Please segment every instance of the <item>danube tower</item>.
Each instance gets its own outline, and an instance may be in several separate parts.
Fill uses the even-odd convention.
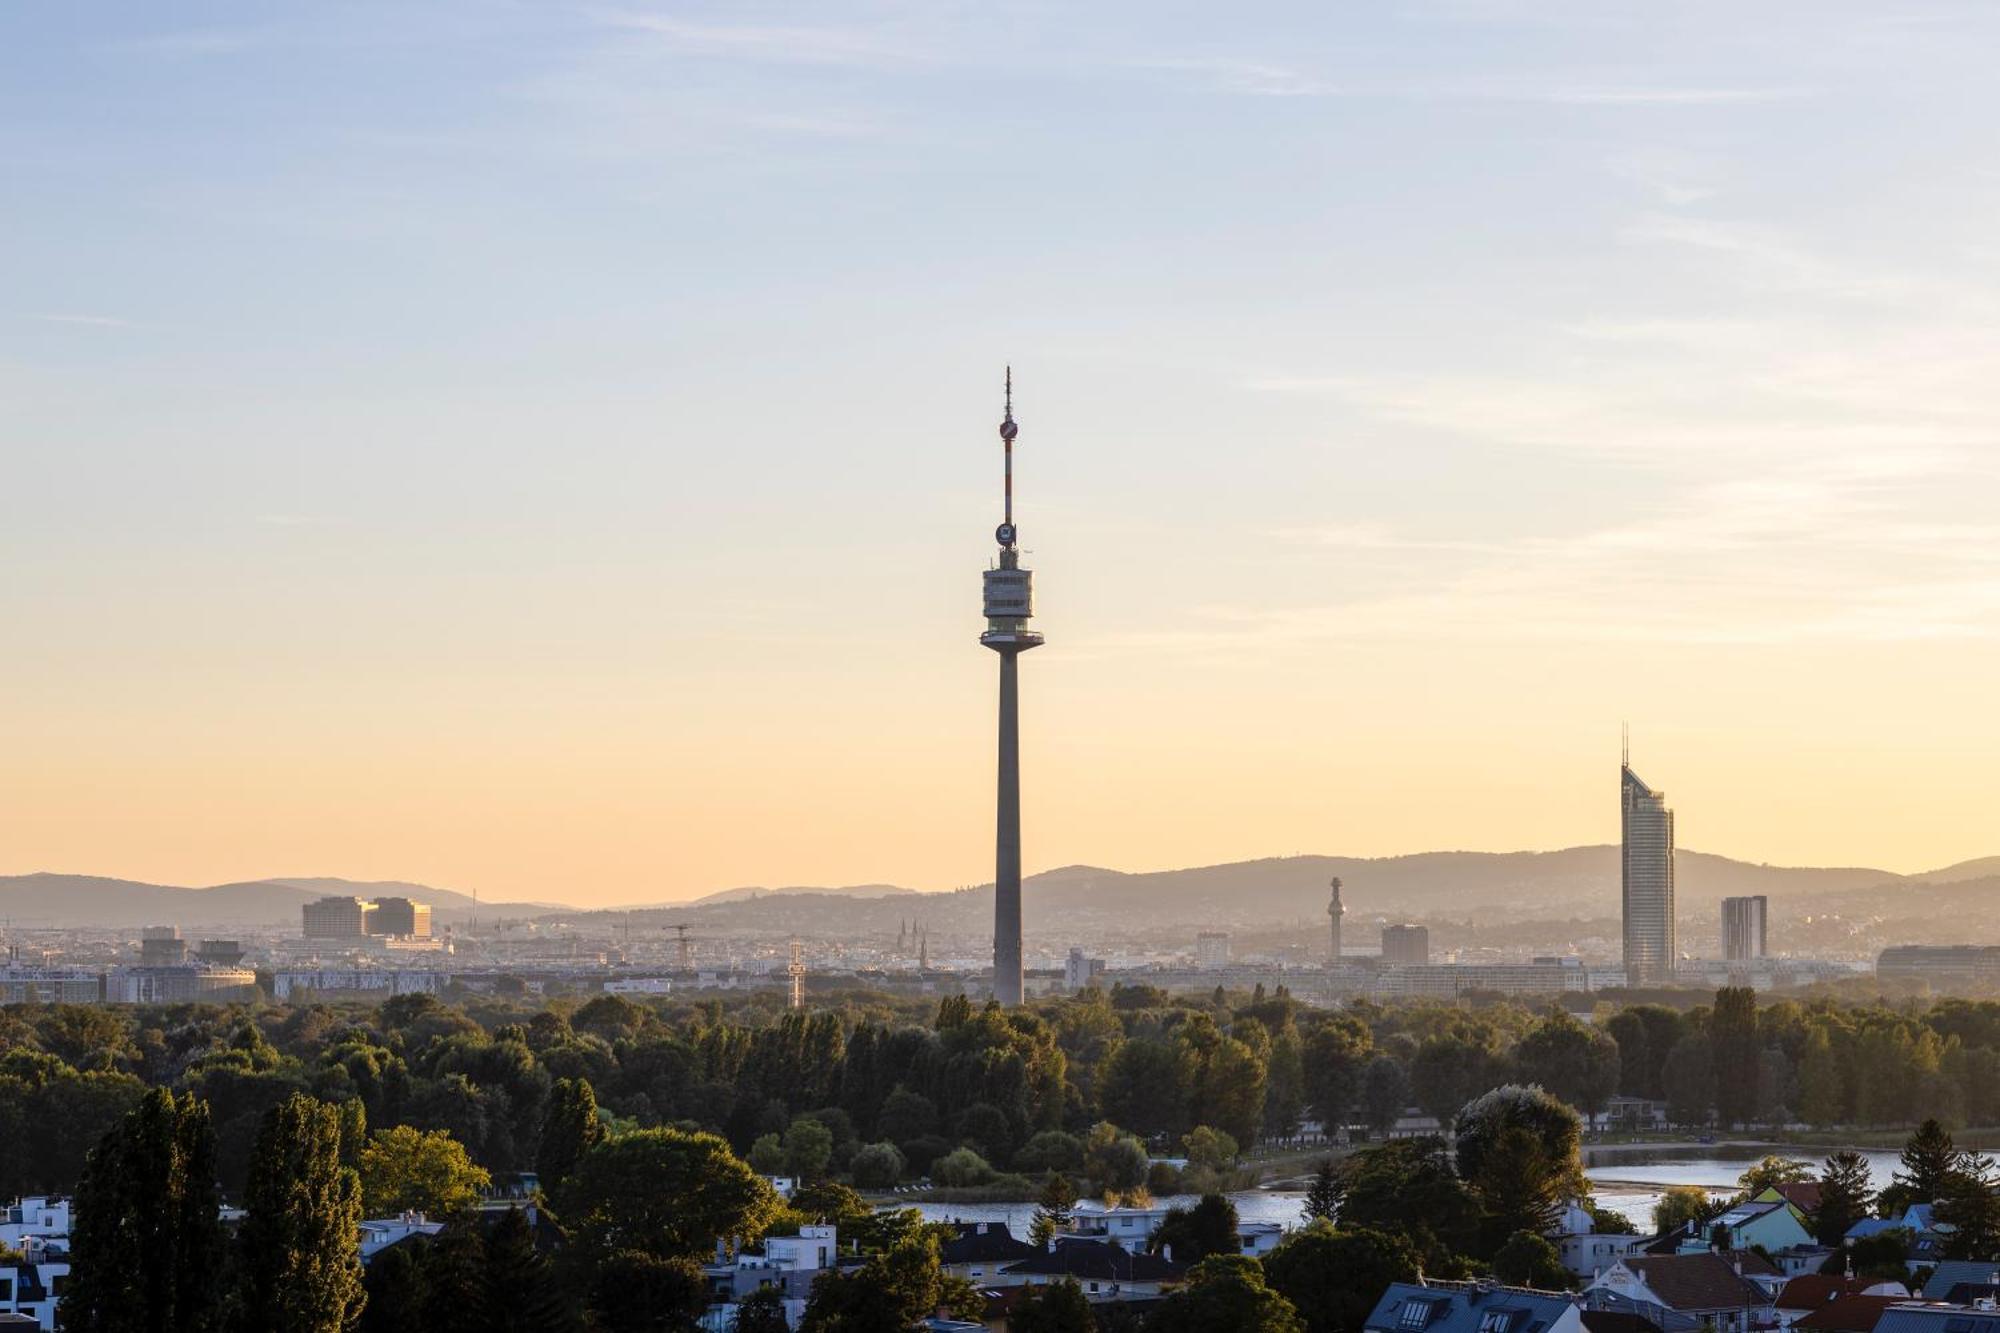
[[[1000,656],[994,950],[994,998],[1004,1005],[1019,1005],[1023,997],[1018,679],[1018,655],[1043,643],[1042,636],[1025,626],[1032,613],[1031,571],[1020,566],[1012,504],[1012,447],[1019,430],[1011,412],[1011,367],[1007,368],[1005,410],[999,430],[1004,452],[1004,519],[994,533],[999,550],[997,564],[984,572],[984,613],[988,626],[979,641]]]

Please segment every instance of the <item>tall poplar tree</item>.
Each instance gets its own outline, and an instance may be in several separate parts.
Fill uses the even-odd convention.
[[[341,1121],[335,1107],[297,1093],[265,1114],[251,1162],[245,1198],[248,1213],[239,1231],[243,1322],[263,1333],[345,1333],[357,1323],[365,1300],[357,1242],[361,1194],[356,1172],[341,1164]]]
[[[213,1333],[222,1320],[220,1271],[225,1248],[216,1182],[214,1137],[207,1106],[189,1094],[178,1098],[167,1089],[153,1089],[91,1153],[76,1195],[76,1223],[71,1237],[72,1275],[59,1304],[62,1327],[82,1333]]]
[[[541,1187],[550,1191],[572,1175],[585,1153],[606,1137],[592,1086],[586,1078],[560,1079],[551,1089],[543,1122],[535,1164]]]

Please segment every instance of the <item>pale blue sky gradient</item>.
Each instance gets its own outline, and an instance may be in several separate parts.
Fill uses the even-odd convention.
[[[1642,771],[1681,808],[1684,843],[1755,858],[1916,868],[2000,850],[1988,787],[2000,673],[2000,226],[2000,11],[1986,5],[1493,3],[1363,5],[28,4],[0,8],[0,593],[9,738],[0,765],[0,865],[195,881],[261,874],[393,875],[575,900],[668,898],[746,882],[887,880],[934,888],[989,877],[991,656],[977,650],[977,581],[996,516],[999,367],[1017,365],[1021,514],[1051,646],[1028,660],[1028,863],[1151,867],[1265,854],[1565,845],[1614,837],[1617,724],[1634,721]]]

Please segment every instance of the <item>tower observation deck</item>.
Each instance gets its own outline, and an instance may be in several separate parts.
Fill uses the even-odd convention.
[[[1026,626],[1033,613],[1032,573],[1019,565],[1018,536],[1013,514],[1012,449],[1019,430],[1011,411],[1011,368],[1007,370],[1004,415],[999,429],[1004,455],[1003,521],[995,531],[998,561],[983,574],[983,611],[988,625],[979,642],[1000,655],[1000,684],[997,771],[994,961],[994,997],[1003,1005],[1019,1004],[1023,997],[1018,670],[1018,655],[1043,643],[1043,636]]]

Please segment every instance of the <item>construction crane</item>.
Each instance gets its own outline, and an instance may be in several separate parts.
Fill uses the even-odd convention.
[[[675,924],[665,927],[678,933],[678,966],[680,971],[685,972],[692,970],[691,963],[690,943],[688,932],[692,927],[686,924]]]

